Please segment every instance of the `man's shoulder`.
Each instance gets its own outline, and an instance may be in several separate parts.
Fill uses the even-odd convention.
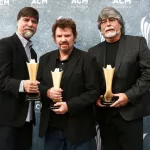
[[[141,36],[137,36],[129,35],[124,35],[121,37],[127,40],[133,41],[142,40],[144,39],[145,41],[145,38]]]
[[[4,37],[0,39],[0,42],[7,42],[12,40],[12,36],[6,36],[8,37]]]
[[[99,52],[105,49],[105,41],[102,41],[104,42],[99,43],[96,45],[90,48],[89,49],[88,51],[90,55],[97,55],[97,53],[101,53]]]
[[[14,47],[15,49],[16,44],[14,44],[19,42],[15,40],[14,35],[10,35],[12,36],[5,37],[1,39],[0,40],[0,50],[7,50],[8,51],[13,49]]]
[[[82,57],[86,56],[84,57],[88,56],[88,54],[86,50],[82,50],[74,47],[75,53],[80,56],[84,56]]]
[[[0,43],[4,45],[4,44],[8,46],[12,44],[13,46],[14,42],[18,41],[17,42],[19,41],[19,39],[15,33],[13,35],[1,38],[0,41]],[[8,43],[9,43],[9,44],[8,45]]]
[[[56,54],[57,52],[58,54],[58,50],[55,50],[47,52],[41,56],[41,59],[45,59],[50,57]]]
[[[89,51],[97,51],[103,44],[104,46],[105,41],[104,41],[100,43],[97,43],[99,44],[92,46],[94,47],[89,48],[88,52]]]
[[[80,54],[81,61],[82,60],[85,62],[89,62],[93,60],[93,57],[86,51],[82,51],[84,50],[77,49]]]

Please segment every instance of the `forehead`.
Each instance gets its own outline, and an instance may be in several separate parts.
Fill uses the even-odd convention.
[[[117,18],[113,17],[105,17],[100,20],[119,20]]]
[[[62,28],[57,27],[56,30],[56,34],[59,33],[72,33],[72,29],[68,27]]]
[[[19,20],[24,19],[35,20],[35,21],[38,20],[34,17],[30,16],[21,16]]]

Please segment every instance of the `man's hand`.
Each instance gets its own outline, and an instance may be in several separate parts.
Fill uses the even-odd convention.
[[[38,84],[40,84],[40,82],[36,81],[24,80],[24,84],[23,87],[24,85],[24,90],[28,93],[39,93]]]
[[[114,96],[118,96],[119,97],[117,101],[113,103],[110,107],[121,107],[126,105],[129,101],[127,96],[125,96],[127,95],[123,93],[119,93],[117,94],[113,94]]]
[[[62,94],[63,90],[60,88],[56,89],[53,87],[51,88],[47,91],[47,97],[48,97],[53,100],[61,100],[62,98]]]
[[[107,107],[104,105],[102,105],[101,100],[102,102],[102,97],[101,95],[97,101],[96,100],[96,105],[100,107]]]
[[[66,103],[67,102],[57,102],[57,103],[53,105],[55,106],[59,106],[59,108],[57,109],[51,109],[57,114],[66,114],[64,113],[68,112],[68,107]]]

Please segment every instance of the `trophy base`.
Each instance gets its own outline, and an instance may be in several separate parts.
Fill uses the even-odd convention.
[[[104,95],[102,98],[102,103],[101,101],[102,105],[108,106],[108,107],[113,104],[116,100],[118,100],[119,97],[117,96],[113,96],[113,97],[109,99],[109,101],[104,98]]]
[[[40,94],[38,93],[39,94],[35,93],[30,93],[29,95],[29,92],[26,96],[26,100],[29,101],[40,101]]]
[[[50,108],[51,110],[55,109],[59,109],[60,106],[54,106],[55,103],[51,103],[53,104],[50,104]]]

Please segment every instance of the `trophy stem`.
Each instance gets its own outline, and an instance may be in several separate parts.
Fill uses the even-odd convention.
[[[107,67],[105,68],[103,68],[103,70],[105,78],[106,87],[106,91],[103,97],[102,98],[102,104],[105,105],[110,106],[114,101],[115,100],[113,95],[112,92],[112,82],[115,68],[112,68],[111,65],[107,65]]]

